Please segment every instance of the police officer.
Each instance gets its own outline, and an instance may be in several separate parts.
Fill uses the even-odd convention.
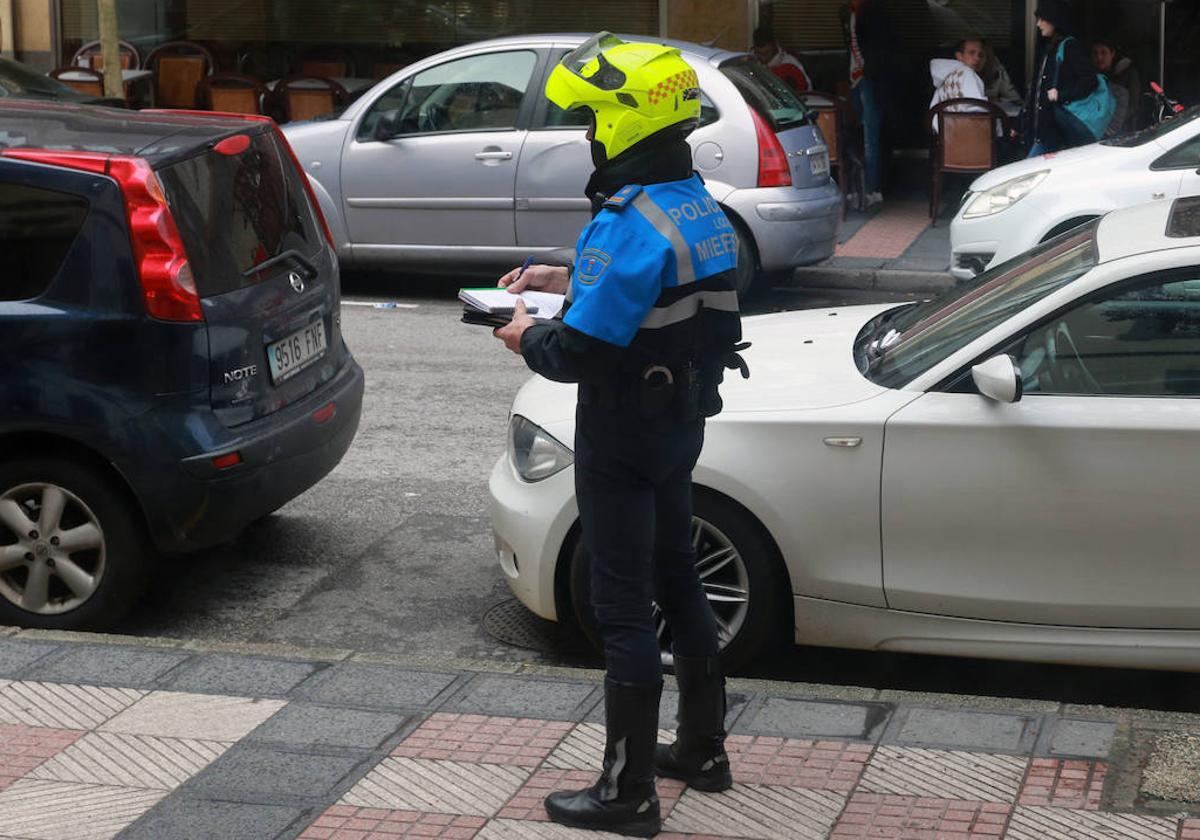
[[[595,215],[578,238],[573,270],[540,265],[500,279],[513,290],[529,287],[565,291],[568,305],[560,319],[535,324],[519,303],[512,322],[495,333],[536,372],[553,380],[579,383],[575,448],[575,478],[584,544],[591,561],[591,598],[606,657],[605,703],[607,738],[600,779],[587,790],[551,793],[544,805],[555,823],[649,837],[662,828],[654,773],[684,780],[698,789],[720,791],[732,785],[724,743],[725,698],[714,618],[698,578],[691,536],[691,473],[702,446],[705,419],[722,408],[717,389],[726,366],[746,369],[739,356],[740,318],[733,282],[737,238],[733,227],[692,169],[691,149],[684,139],[700,119],[700,94],[696,75],[674,47],[626,42],[602,32],[565,57],[548,78],[546,96],[564,110],[587,109],[595,171],[586,187]],[[663,674],[651,603],[657,602],[671,628],[680,696],[678,739],[671,746],[655,746]]]

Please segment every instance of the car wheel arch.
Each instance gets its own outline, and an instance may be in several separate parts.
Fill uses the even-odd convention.
[[[94,448],[72,437],[56,433],[29,430],[0,434],[0,462],[28,456],[32,452],[41,452],[76,460],[99,473],[124,495],[126,500],[138,514],[139,524],[149,532],[147,513],[129,481],[117,465]]]
[[[1047,231],[1040,239],[1039,243],[1045,242],[1053,238],[1074,228],[1092,221],[1099,217],[1103,213],[1093,213],[1074,216],[1056,224]]]

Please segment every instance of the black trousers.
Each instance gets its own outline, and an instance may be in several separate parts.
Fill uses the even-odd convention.
[[[688,657],[712,656],[717,653],[716,625],[695,568],[696,557],[691,535],[692,501],[691,473],[703,444],[704,420],[682,422],[672,419],[648,421],[628,412],[581,403],[577,409],[575,477],[584,544],[591,558],[591,597],[600,635],[604,643],[608,677],[625,683],[657,683],[663,676],[651,601],[658,604],[670,628],[675,652]]]

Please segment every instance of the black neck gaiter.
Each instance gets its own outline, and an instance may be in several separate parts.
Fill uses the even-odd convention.
[[[673,133],[668,137],[658,138],[652,137],[637,144],[611,161],[604,160],[602,146],[598,153],[594,148],[593,158],[597,166],[585,188],[585,194],[591,203],[593,217],[597,214],[605,201],[621,188],[629,184],[642,185],[682,180],[692,176],[692,151],[685,139],[677,133]]]

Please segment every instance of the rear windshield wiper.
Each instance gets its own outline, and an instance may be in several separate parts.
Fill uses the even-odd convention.
[[[242,277],[247,277],[265,270],[281,263],[290,263],[298,266],[304,270],[307,275],[305,279],[311,280],[318,275],[318,270],[308,258],[295,249],[286,249],[275,255],[249,268],[242,273]]]

